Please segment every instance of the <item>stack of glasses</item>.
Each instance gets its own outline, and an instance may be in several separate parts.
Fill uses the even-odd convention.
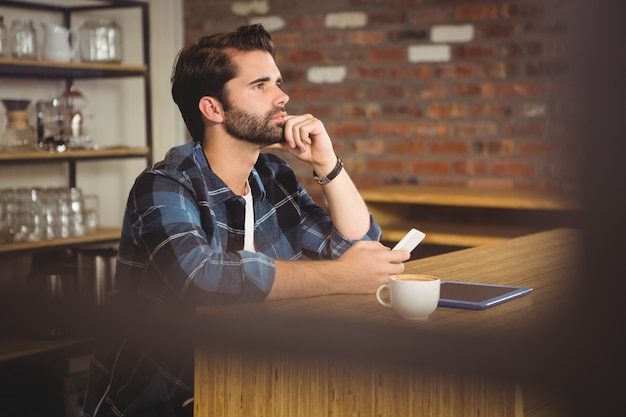
[[[94,232],[97,227],[97,196],[91,195],[85,197],[79,188],[58,187],[60,188],[28,188],[4,189],[0,191],[0,243],[6,243],[26,241],[35,241],[80,236]]]

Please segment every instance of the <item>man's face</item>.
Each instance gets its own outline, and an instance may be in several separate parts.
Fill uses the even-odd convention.
[[[226,96],[223,103],[225,130],[234,137],[248,142],[264,146],[284,141],[284,116],[286,115],[285,106],[289,98],[280,87],[282,80],[280,73],[273,59],[269,53],[262,51],[253,51],[251,52],[240,52],[234,55],[233,59],[239,67],[239,74],[226,84]]]
[[[277,115],[285,112],[284,107],[279,107],[265,113],[260,114],[249,112],[242,108],[237,107],[231,102],[230,98],[226,97],[223,107],[224,111],[224,128],[233,137],[255,144],[265,146],[284,141],[284,122],[277,122],[273,120]]]

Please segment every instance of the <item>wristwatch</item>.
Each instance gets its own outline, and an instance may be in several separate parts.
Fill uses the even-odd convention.
[[[323,185],[330,183],[341,171],[344,165],[343,164],[342,160],[338,157],[337,158],[337,162],[335,166],[332,171],[328,174],[326,176],[320,177],[313,170],[313,175],[314,179],[318,184]]]

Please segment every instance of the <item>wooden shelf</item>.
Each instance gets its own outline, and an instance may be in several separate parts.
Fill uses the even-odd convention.
[[[386,224],[380,225],[383,229],[383,240],[387,241],[396,242],[400,240],[410,228],[417,227],[426,234],[423,243],[427,244],[436,245],[470,247],[503,242],[509,239],[526,235],[538,232],[544,229],[538,227],[511,225],[485,225],[436,222],[421,222],[417,225],[413,222],[407,221],[406,223]]]
[[[147,65],[129,65],[110,63],[63,62],[25,59],[0,58],[0,74],[5,77],[10,77],[27,78],[38,77],[51,79],[68,77],[75,78],[107,78],[137,76],[144,76],[147,72]]]
[[[371,188],[367,188],[360,190],[362,196],[368,202],[375,202],[411,204],[419,204],[468,207],[524,209],[535,210],[580,210],[580,204],[575,197],[546,191],[522,190],[496,190],[450,187],[432,187],[413,185],[400,185]]]
[[[66,349],[71,349],[86,345],[92,341],[92,338],[85,336],[69,336],[56,339],[39,339],[23,337],[4,337],[0,338],[0,363],[10,361],[35,355],[49,353]]]
[[[107,159],[136,158],[142,158],[149,157],[151,150],[147,147],[108,147],[103,149],[93,150],[69,150],[65,152],[52,152],[40,151],[18,152],[5,151],[0,153],[0,164],[12,164],[25,162],[32,163],[60,162],[69,161]]]
[[[96,232],[82,236],[78,236],[60,239],[55,239],[35,241],[16,242],[0,245],[0,256],[14,255],[18,254],[42,252],[54,249],[59,249],[68,248],[90,244],[95,244],[114,243],[118,242],[121,235],[121,229],[117,228],[99,228]]]

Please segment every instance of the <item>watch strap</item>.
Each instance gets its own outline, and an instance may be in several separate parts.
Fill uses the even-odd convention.
[[[321,177],[319,177],[313,170],[313,175],[314,179],[318,184],[323,185],[330,183],[341,171],[344,165],[343,164],[342,160],[338,157],[337,158],[337,162],[335,166],[331,172],[325,176]]]

